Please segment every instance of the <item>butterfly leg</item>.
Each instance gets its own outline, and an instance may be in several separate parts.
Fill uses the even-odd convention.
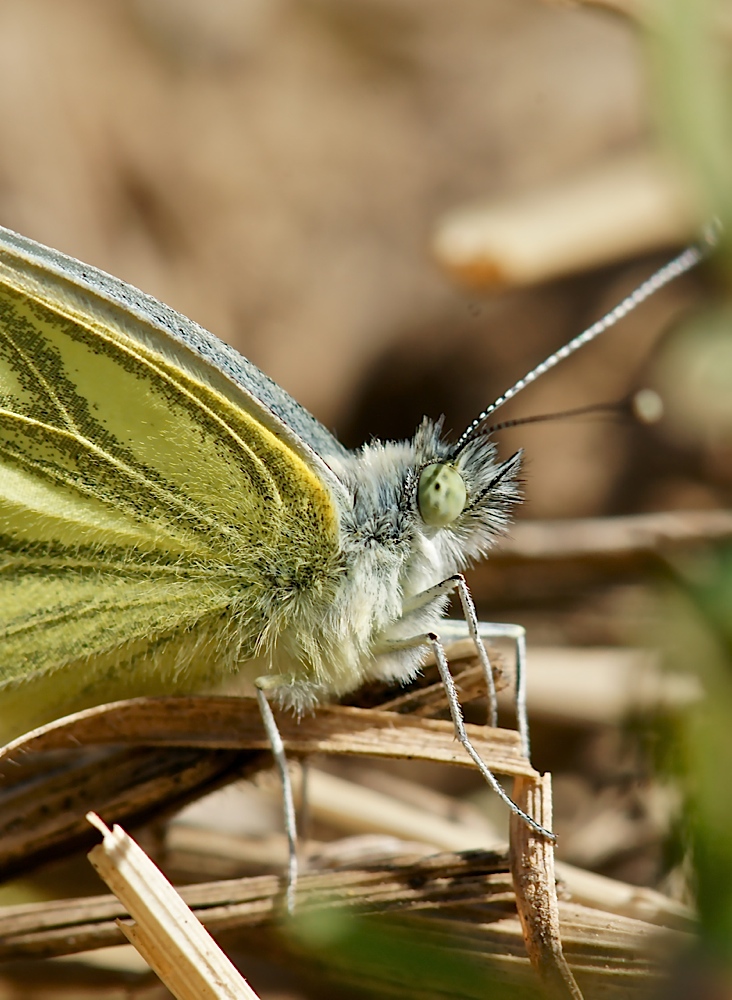
[[[438,597],[457,589],[464,615],[464,622],[444,620],[440,631],[453,633],[457,625],[456,638],[461,637],[465,623],[476,647],[486,681],[489,706],[488,723],[492,726],[497,725],[497,702],[493,673],[481,639],[508,638],[514,641],[516,662],[515,697],[517,724],[525,757],[530,757],[530,744],[526,700],[526,635],[524,627],[516,624],[479,622],[472,597],[462,574],[455,575],[404,602],[403,614],[418,609]]]
[[[530,755],[530,744],[526,702],[526,632],[523,626],[511,623],[494,623],[478,622],[478,629],[482,639],[489,642],[498,638],[505,638],[513,641],[515,652],[515,701],[517,726],[521,739],[523,752],[528,759]],[[465,624],[463,620],[444,619],[439,629],[446,642],[464,637]]]
[[[457,591],[470,636],[476,648],[486,682],[488,703],[488,724],[492,727],[497,727],[497,699],[493,672],[488,655],[481,640],[476,610],[463,574],[455,574],[433,587],[405,601],[403,607],[403,615],[417,609],[446,594]]]
[[[517,726],[521,739],[523,751],[526,757],[530,758],[530,744],[528,720],[526,702],[526,631],[522,625],[507,623],[491,623],[479,622],[479,630],[482,638],[488,640],[499,638],[507,638],[513,641],[515,645],[515,701]]]
[[[434,632],[408,638],[384,642],[383,647],[391,649],[408,648],[427,644],[433,651],[442,683],[447,697],[449,709],[457,739],[474,762],[486,782],[505,804],[534,831],[552,841],[556,841],[556,835],[543,827],[513,801],[484,762],[470,741],[464,723],[463,715],[454,681],[451,674],[442,642]]]
[[[297,833],[296,816],[292,786],[284,745],[265,691],[257,683],[256,692],[259,709],[282,785],[284,817],[284,823],[288,844],[288,877],[286,895],[287,910],[290,914],[294,913],[296,888],[298,876]]]

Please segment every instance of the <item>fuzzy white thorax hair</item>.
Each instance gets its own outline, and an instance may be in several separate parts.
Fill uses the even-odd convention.
[[[333,466],[353,503],[340,512],[342,562],[334,595],[315,622],[309,608],[309,629],[302,620],[295,621],[278,636],[268,666],[279,678],[273,693],[277,701],[300,711],[315,703],[346,694],[370,679],[407,681],[415,675],[425,655],[425,647],[386,650],[390,641],[410,639],[437,630],[449,598],[444,595],[405,615],[403,609],[405,600],[420,594],[465,568],[471,560],[484,555],[508,524],[511,508],[520,500],[517,476],[520,453],[501,464],[497,461],[495,444],[482,434],[472,439],[458,452],[441,437],[441,424],[425,420],[412,441],[367,444]],[[461,474],[468,495],[464,508],[452,523],[437,527],[426,524],[420,514],[417,497],[420,472],[433,463],[450,464]]]

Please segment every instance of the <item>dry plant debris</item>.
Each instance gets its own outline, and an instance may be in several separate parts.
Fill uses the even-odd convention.
[[[448,952],[465,948],[505,984],[532,989],[531,963],[557,996],[578,997],[577,981],[587,996],[621,996],[629,984],[640,989],[661,978],[665,955],[688,938],[689,919],[658,895],[626,887],[565,865],[558,868],[564,899],[557,901],[552,846],[523,835],[521,823],[511,825],[511,859],[505,849],[423,857],[406,847],[394,854],[394,843],[377,859],[304,874],[298,894],[297,917],[340,906],[372,917],[397,914],[421,937],[426,936]],[[226,697],[137,699],[83,712],[45,727],[7,747],[2,758],[0,859],[7,874],[83,844],[85,812],[94,807],[109,821],[137,823],[166,815],[212,788],[271,765],[255,704],[251,700]],[[409,697],[397,699],[394,710],[335,705],[297,722],[284,715],[280,720],[286,746],[293,758],[326,752],[337,757],[397,758],[468,765],[447,721],[406,714]],[[73,954],[121,941],[118,922],[127,912],[122,904],[105,896],[8,907],[0,914],[0,958],[27,959]],[[236,942],[238,932],[256,930],[261,947],[280,954],[280,960],[307,964],[307,948],[297,937],[285,947],[281,938],[283,880],[278,874],[185,886],[180,893],[209,931]],[[514,794],[533,814],[548,821],[548,775],[543,780],[522,756],[516,732],[471,726],[471,738],[491,768],[515,779]],[[417,712],[437,711],[428,677],[412,694]],[[406,988],[376,974],[370,986],[389,995],[407,995]],[[468,689],[473,691],[472,658],[468,654],[456,670],[459,685],[465,669]],[[217,842],[203,840],[197,842],[198,864]],[[328,974],[346,983],[349,971],[335,963]],[[431,996],[429,984],[423,984],[422,996]]]
[[[333,871],[303,873],[298,899],[297,918],[305,922],[318,911],[342,908],[372,915],[398,914],[409,918],[410,926],[441,941],[443,947],[462,948],[501,971],[502,978],[519,986],[533,981],[517,910],[507,854],[477,851],[420,858],[397,856],[379,863]],[[559,901],[558,914],[566,958],[588,998],[595,996],[625,997],[628,987],[639,991],[660,980],[668,952],[685,946],[690,937],[686,932],[653,926],[632,918],[613,915],[580,904]],[[126,916],[125,907],[112,896],[94,897],[7,908],[0,919],[0,958],[40,958],[107,946],[125,940],[116,922]],[[232,944],[257,928],[270,949],[280,949],[281,960],[306,949],[281,931],[282,881],[275,875],[187,886],[180,890],[182,897],[210,932]]]
[[[89,860],[133,918],[135,923],[119,920],[115,921],[120,930],[167,986],[178,1000],[258,1000],[257,996],[206,931],[172,886],[136,842],[117,825],[111,831],[94,813],[87,816],[91,824],[101,832],[103,839],[89,854]]]
[[[526,825],[515,822],[515,815],[510,818],[511,838],[510,859],[517,910],[529,954],[550,996],[557,999],[582,1000],[582,995],[562,949],[558,901],[557,902],[553,846],[544,838],[536,836]],[[551,783],[549,774],[537,779],[519,779],[515,784],[516,803],[547,828],[552,827]]]
[[[89,842],[84,817],[91,808],[109,820],[138,824],[174,810],[216,787],[271,764],[258,708],[253,699],[193,697],[138,699],[89,710],[48,725],[7,746],[0,757],[0,871],[12,876],[53,855]],[[295,757],[314,753],[419,760],[473,766],[455,741],[451,722],[346,706],[330,706],[299,722],[285,713],[279,719],[285,747]],[[519,736],[513,731],[470,726],[470,738],[493,771],[511,776],[536,774],[522,753]]]

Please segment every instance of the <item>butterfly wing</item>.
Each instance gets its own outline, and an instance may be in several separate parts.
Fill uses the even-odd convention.
[[[134,340],[146,343],[152,350],[170,359],[216,389],[240,407],[245,397],[248,411],[290,445],[307,463],[315,466],[334,492],[347,499],[340,483],[327,466],[328,457],[347,458],[350,453],[330,432],[276,383],[245,358],[205,329],[169,307],[117,278],[0,226],[0,272],[21,277],[26,288],[34,286],[36,294],[53,302],[65,303],[72,314],[81,313],[96,317],[102,324],[127,332]]]
[[[116,566],[111,571],[95,573],[68,562],[56,575],[44,568],[34,575],[20,574],[6,578],[0,587],[2,606],[0,650],[3,663],[0,686],[0,742],[6,742],[44,722],[79,709],[117,698],[199,690],[217,681],[222,665],[220,626],[223,603],[221,589],[212,586],[205,594],[196,580],[167,580],[163,575],[140,579]]]
[[[0,234],[0,684],[4,688],[2,718],[6,731],[23,729],[22,705],[49,706],[41,715],[134,692],[194,689],[242,657],[252,656],[285,623],[293,592],[325,600],[337,574],[342,488],[319,452],[330,447],[325,429],[313,448],[302,420],[296,429],[286,423],[288,397],[280,390],[262,399],[254,375],[245,386],[221,371],[229,351],[189,321],[107,276],[6,232]],[[240,374],[253,368],[239,358]]]

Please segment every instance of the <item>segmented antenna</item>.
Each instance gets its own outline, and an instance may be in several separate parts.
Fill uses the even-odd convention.
[[[544,360],[499,397],[474,419],[461,436],[455,446],[455,451],[459,452],[476,434],[486,419],[500,407],[553,367],[576,351],[602,334],[663,287],[690,270],[706,257],[718,241],[718,227],[713,224],[706,228],[703,238],[663,266],[603,317]]]
[[[490,435],[504,430],[535,423],[544,423],[596,414],[619,414],[624,411],[630,411],[633,403],[633,399],[624,399],[611,402],[597,403],[550,413],[532,415],[505,420],[486,428],[485,433]]]

